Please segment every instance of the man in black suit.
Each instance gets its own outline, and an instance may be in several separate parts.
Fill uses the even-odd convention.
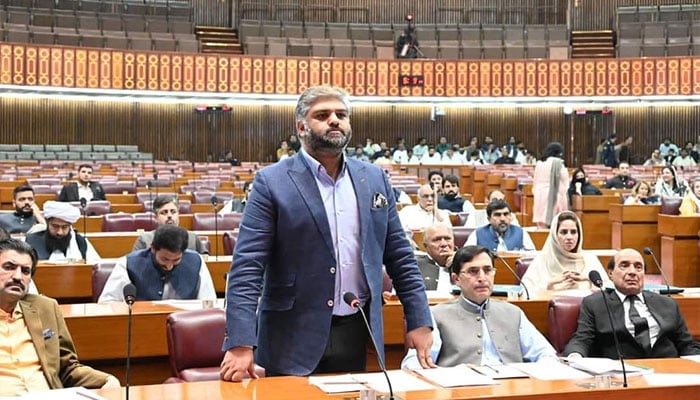
[[[93,173],[93,167],[88,164],[81,164],[78,169],[78,181],[65,184],[59,195],[58,201],[65,202],[71,202],[80,201],[81,198],[85,198],[87,201],[98,200],[106,200],[104,189],[100,183],[95,181],[91,181],[90,179]]]
[[[643,292],[645,267],[644,260],[638,251],[631,249],[622,249],[608,264],[608,271],[615,288],[595,293],[583,299],[580,310],[577,329],[564,350],[564,355],[573,356],[618,358],[613,334],[602,296],[607,296],[624,358],[671,358],[686,355],[700,354],[700,345],[692,339],[676,301],[671,298],[647,291]]]

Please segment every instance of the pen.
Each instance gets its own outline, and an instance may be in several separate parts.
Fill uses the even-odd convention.
[[[99,400],[100,398],[101,397],[96,397],[82,392],[80,391],[76,391],[75,393],[80,396],[84,397],[88,399],[95,400]]]
[[[474,366],[470,365],[468,365],[468,369],[469,368],[475,372],[481,375],[486,376],[486,374],[479,370]]]
[[[485,367],[486,367],[497,373],[497,374],[500,373],[497,369],[492,366],[488,365],[485,365]]]
[[[362,384],[364,385],[369,383],[365,381],[358,381],[352,380],[354,381],[341,381],[323,382],[319,384],[324,385],[344,384],[346,385],[357,384]]]

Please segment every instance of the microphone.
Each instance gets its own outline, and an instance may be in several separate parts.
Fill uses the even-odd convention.
[[[671,295],[670,285],[668,280],[659,262],[654,253],[651,249],[650,247],[645,247],[643,250],[646,255],[651,255],[654,262],[656,266],[660,272],[665,284],[666,284],[667,292],[666,294],[669,296]]]
[[[130,376],[131,346],[132,326],[133,315],[132,312],[132,306],[136,299],[136,287],[132,283],[128,283],[123,290],[124,301],[128,304],[128,315],[127,338],[126,372],[125,375],[125,386],[126,400],[129,400]]]
[[[83,223],[83,235],[87,235],[87,227],[86,229],[87,221],[87,217],[86,208],[87,202],[86,198],[82,197],[81,197],[79,201],[80,201],[80,206],[82,211]]]
[[[522,286],[525,291],[526,296],[526,300],[530,300],[529,290],[526,286],[522,281],[522,279],[509,264],[506,260],[495,252],[491,253],[493,254],[494,258],[501,260],[501,261],[515,278],[519,285]]]
[[[213,211],[215,230],[215,235],[214,239],[215,245],[215,259],[218,260],[219,250],[218,227],[218,215],[217,211],[218,199],[216,195],[215,195],[211,197],[211,203],[213,207]]]
[[[365,313],[361,305],[360,301],[354,293],[350,292],[345,292],[343,296],[344,302],[351,307],[357,309],[360,313],[362,317],[377,355],[377,359],[380,367],[386,379],[389,389],[389,400],[393,400],[395,399],[392,386],[386,368],[382,355],[378,347],[372,331],[369,324]]]
[[[154,173],[153,174],[153,183],[155,186],[156,196],[158,196],[158,186],[159,188],[158,179],[158,173],[156,172]]]
[[[593,270],[590,271],[588,276],[593,285],[601,289],[601,294],[603,298],[612,331],[617,354],[620,360],[622,368],[623,382],[623,387],[627,387],[627,374],[623,357],[618,337],[618,333],[615,327],[614,323],[610,309],[608,300],[604,289],[603,288],[603,282],[599,272]]]

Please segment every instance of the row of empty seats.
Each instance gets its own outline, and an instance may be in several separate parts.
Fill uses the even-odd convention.
[[[621,6],[616,9],[617,18],[617,23],[636,22],[669,21],[692,20],[700,20],[700,4],[666,4],[662,5],[637,5]]]
[[[0,160],[8,160],[12,161],[27,160],[85,160],[93,161],[98,160],[153,160],[153,153],[133,152],[84,152],[66,151],[62,152],[46,151],[20,151],[14,152],[8,151],[6,152],[0,152]]]
[[[94,0],[0,0],[0,9],[15,9],[22,10],[37,9],[45,11],[62,12],[81,12],[108,13],[141,16],[145,15],[149,15],[184,18],[191,19],[193,9],[191,5],[188,1],[177,0],[157,1],[150,0],[116,1]]]
[[[84,29],[115,31],[158,32],[183,33],[193,33],[193,24],[187,19],[168,19],[159,17],[125,16],[110,14],[85,13],[81,14],[56,14],[13,10],[9,11],[0,10],[0,23],[6,23],[21,25],[33,25],[45,27],[73,29],[75,30]]]
[[[700,55],[700,21],[695,22],[687,21],[657,21],[655,22],[629,22],[620,24],[618,30],[618,57],[637,57],[641,56],[650,57],[677,56]]]
[[[139,152],[138,145],[122,145],[100,144],[0,144],[0,152],[15,151],[28,151],[32,152],[37,151],[50,151],[59,152],[63,151],[82,152],[123,152],[134,153]]]

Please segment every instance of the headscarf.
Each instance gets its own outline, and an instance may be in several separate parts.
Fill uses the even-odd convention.
[[[43,215],[47,220],[51,218],[57,218],[65,221],[71,224],[75,223],[80,217],[80,212],[77,207],[65,202],[52,201],[48,201],[44,203],[44,208]]]
[[[584,270],[585,264],[582,252],[581,251],[583,239],[583,234],[581,222],[575,213],[570,211],[564,211],[553,217],[548,237],[542,249],[541,254],[543,263],[548,271],[550,276],[555,276],[560,275],[565,271],[571,270],[580,272]],[[565,215],[573,216],[578,232],[578,241],[574,249],[570,252],[564,250],[558,238],[558,231],[560,218]]]

